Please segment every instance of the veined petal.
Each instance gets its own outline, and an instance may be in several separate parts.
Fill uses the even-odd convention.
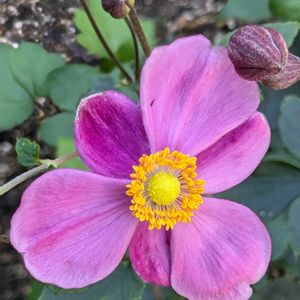
[[[80,288],[101,280],[112,272],[120,262],[129,244],[137,224],[137,220],[131,214],[129,207],[130,200],[125,194],[125,185],[129,182],[125,180],[106,178],[96,174],[74,170],[66,170],[62,169],[49,172],[34,181],[24,193],[21,204],[12,219],[10,236],[13,246],[23,255],[26,267],[35,278],[43,282],[53,284],[63,288]]]
[[[210,42],[201,35],[179,39],[170,45],[156,48],[147,60],[143,69],[141,80],[141,104],[145,128],[148,136],[152,152],[159,151],[167,147],[193,156],[206,149],[226,134],[246,121],[257,109],[259,102],[259,92],[257,84],[243,79],[237,75],[231,62],[228,57],[226,48],[220,47],[211,47]]]
[[[136,164],[141,155],[149,153],[149,147],[142,120],[140,108],[125,96],[116,92],[111,91],[94,95],[82,100],[79,106],[75,123],[75,142],[78,153],[82,160],[92,171],[102,175],[120,178],[129,178],[129,175],[132,171],[132,166]]]
[[[271,255],[271,245],[270,238],[264,226],[257,216],[245,206],[226,200],[210,198],[205,198],[203,203],[192,219],[191,224],[177,224],[171,234],[171,285],[181,295],[191,300],[246,300],[250,298],[252,291],[250,284],[256,283],[265,274]]]
[[[158,285],[166,286],[170,286],[170,255],[169,234],[165,229],[157,230],[148,230],[148,223],[139,223],[129,247],[130,256],[133,267],[137,274],[141,277],[143,281]]]
[[[253,172],[260,162],[267,151],[270,143],[270,128],[264,116],[260,113],[256,113],[244,123],[227,134],[209,148],[197,155],[197,163],[198,167],[197,171],[198,177],[205,180],[205,193],[212,194],[226,190],[238,184],[248,177]]]

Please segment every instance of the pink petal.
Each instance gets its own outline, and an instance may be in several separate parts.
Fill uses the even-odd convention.
[[[137,219],[132,216],[129,207],[130,200],[125,194],[125,185],[129,182],[125,180],[106,178],[99,175],[81,171],[63,169],[49,172],[33,182],[25,192],[20,206],[12,219],[10,236],[13,246],[23,255],[27,269],[38,280],[65,288],[80,288],[101,280],[112,272],[120,262],[128,246],[137,224]]]
[[[149,139],[152,152],[160,150],[166,147],[192,155],[196,155],[214,143],[224,135],[244,122],[256,111],[259,103],[259,93],[257,84],[240,78],[236,73],[225,48],[219,47],[211,48],[210,42],[201,35],[180,39],[170,45],[155,49],[147,60],[142,73],[141,84],[141,102],[145,127]]]
[[[130,256],[133,267],[136,272],[143,280],[143,281],[158,285],[166,286],[170,286],[170,259],[169,234],[164,230],[148,230],[148,224],[144,223],[140,223],[137,228],[129,247]]]
[[[82,100],[78,110],[75,122],[75,142],[79,155],[86,165],[93,171],[102,175],[120,178],[129,178],[129,174],[132,173],[132,166],[137,164],[139,159],[142,154],[149,153],[149,148],[147,139],[143,125],[140,108],[125,96],[119,93],[112,91],[94,95]]]
[[[197,156],[198,169],[197,171],[198,177],[203,179],[206,181],[205,188],[205,193],[212,194],[226,190],[238,184],[248,177],[256,168],[264,156],[268,149],[270,142],[270,128],[264,116],[260,113],[256,113],[241,125],[227,134],[214,144]]]
[[[205,198],[203,204],[192,219],[192,224],[177,224],[171,234],[171,283],[176,292],[190,300],[244,300],[249,299],[252,293],[250,285],[260,280],[266,271],[270,260],[271,250],[270,238],[264,226],[256,215],[246,207],[231,201],[211,198]]]

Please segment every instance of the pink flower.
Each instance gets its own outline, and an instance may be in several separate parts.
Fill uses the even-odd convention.
[[[213,198],[209,195],[229,189],[242,181],[254,171],[268,149],[270,138],[270,129],[263,115],[256,112],[259,102],[259,91],[256,83],[244,80],[236,74],[224,48],[220,47],[212,48],[206,37],[198,36],[180,39],[168,46],[156,48],[147,60],[142,73],[141,86],[141,108],[123,95],[112,91],[91,96],[81,101],[75,122],[75,141],[79,155],[92,172],[62,169],[50,172],[37,179],[24,193],[21,204],[12,220],[11,241],[15,248],[23,255],[27,269],[39,280],[66,288],[80,288],[103,279],[116,268],[128,248],[134,269],[144,281],[159,285],[171,286],[180,294],[190,299],[215,300],[239,300],[248,299],[252,292],[250,285],[258,281],[266,271],[270,258],[271,246],[269,236],[264,226],[256,215],[244,206],[227,200]]]

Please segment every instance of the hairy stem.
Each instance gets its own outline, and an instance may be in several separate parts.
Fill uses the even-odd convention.
[[[132,6],[127,2],[127,6],[128,5],[130,9],[129,16],[133,26],[135,33],[136,33],[141,45],[144,52],[147,57],[150,55],[151,51],[146,37],[140,22],[136,11],[134,7]]]
[[[114,63],[120,70],[124,76],[129,82],[133,81],[131,77],[119,61],[111,49],[108,45],[102,33],[98,27],[96,22],[86,1],[87,0],[80,0],[81,3],[85,11],[94,30],[100,42],[108,54],[111,59]]]
[[[138,81],[139,81],[140,72],[139,59],[139,50],[138,43],[134,30],[130,21],[126,16],[125,21],[131,33],[134,47],[135,57],[135,80]]]
[[[53,160],[43,160],[41,165],[29,170],[26,172],[18,176],[0,187],[0,196],[4,194],[21,183],[34,176],[39,174],[48,169],[51,167],[57,168],[59,165],[76,157],[78,153],[74,152],[73,152]]]

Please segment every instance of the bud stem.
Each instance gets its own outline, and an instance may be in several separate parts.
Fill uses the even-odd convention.
[[[0,196],[4,194],[21,183],[34,176],[39,174],[48,169],[51,167],[57,168],[59,165],[76,157],[78,153],[74,152],[73,152],[52,160],[46,159],[48,160],[41,160],[42,164],[34,168],[29,170],[26,172],[16,177],[7,183],[1,186],[0,189]]]
[[[130,21],[127,16],[126,18],[125,16],[125,21],[131,33],[132,38],[134,47],[135,57],[135,80],[138,81],[139,81],[140,74],[139,57],[139,50],[138,43],[134,30]]]
[[[130,82],[132,82],[133,81],[131,77],[119,61],[111,49],[108,45],[102,33],[98,27],[96,22],[92,14],[86,1],[87,0],[80,0],[81,3],[85,11],[94,30],[100,42],[108,54],[111,59],[120,70],[126,79]]]
[[[136,11],[134,7],[127,1],[127,5],[128,5],[130,9],[129,16],[133,26],[135,33],[136,33],[140,43],[144,52],[147,57],[150,56],[151,50],[150,48],[146,37],[140,22]]]

